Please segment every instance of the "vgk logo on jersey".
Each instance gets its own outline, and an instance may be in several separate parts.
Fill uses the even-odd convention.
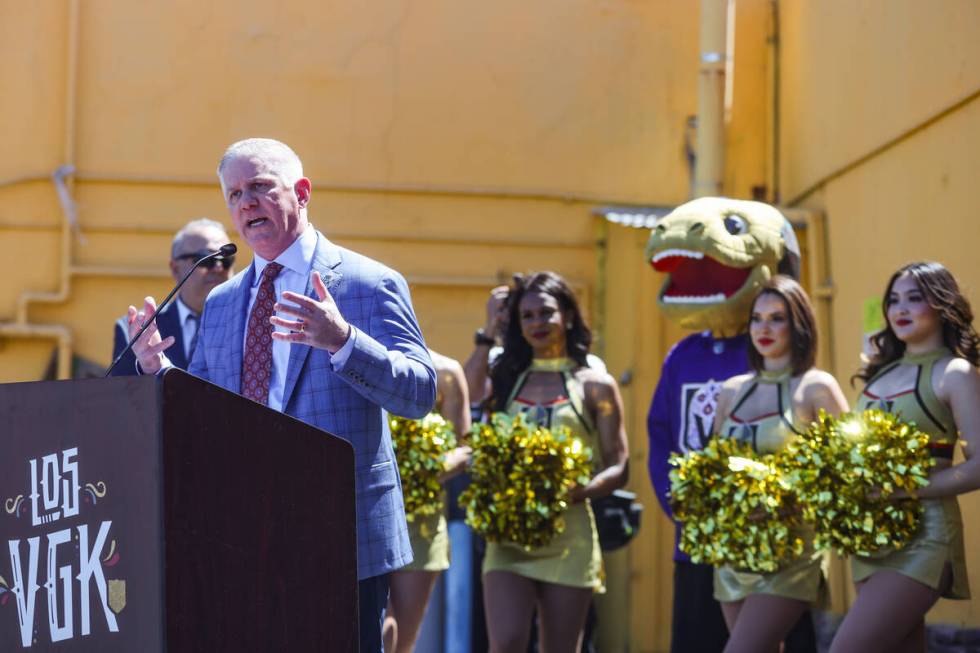
[[[536,405],[530,407],[522,408],[522,412],[527,422],[532,424],[536,424],[544,428],[551,429],[555,411],[555,407],[550,405]]]
[[[726,436],[742,443],[750,445],[755,451],[757,448],[757,439],[759,424],[743,424],[730,427]]]
[[[705,383],[686,383],[682,385],[681,394],[681,413],[682,419],[678,437],[679,451],[684,452],[702,449],[710,438],[712,426],[722,384],[710,379]]]

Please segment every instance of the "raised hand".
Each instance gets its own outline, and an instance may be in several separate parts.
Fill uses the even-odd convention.
[[[285,319],[276,315],[270,317],[270,323],[289,330],[289,333],[274,331],[272,337],[278,340],[301,343],[334,353],[345,344],[350,334],[351,327],[341,314],[335,301],[324,284],[319,272],[315,271],[311,273],[311,282],[320,301],[289,291],[284,291],[281,296],[281,301],[276,303],[275,312],[293,316],[296,319]]]
[[[507,315],[507,300],[510,290],[508,286],[502,285],[492,289],[486,305],[486,322],[484,328],[485,335],[489,337],[497,337],[502,335],[506,327]]]
[[[133,345],[132,350],[144,373],[155,374],[162,368],[164,359],[162,352],[175,343],[175,336],[168,336],[165,340],[161,337],[155,320]],[[139,310],[132,305],[127,308],[127,321],[129,337],[131,340],[147,321],[151,319],[156,312],[157,308],[154,298],[149,296],[144,299],[143,309]]]

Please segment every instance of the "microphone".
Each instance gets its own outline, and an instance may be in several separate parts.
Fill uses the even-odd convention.
[[[187,272],[157,308],[152,317],[144,323],[140,329],[133,337],[112,363],[106,372],[103,378],[107,378],[111,373],[125,354],[131,350],[134,344],[145,331],[155,320],[198,266],[207,261],[212,259],[229,257],[234,255],[237,251],[237,247],[233,243],[229,243],[220,247],[219,250],[199,259]]]

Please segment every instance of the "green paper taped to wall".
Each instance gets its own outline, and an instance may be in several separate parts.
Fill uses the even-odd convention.
[[[885,326],[882,310],[882,301],[879,296],[874,298],[866,299],[863,304],[863,333],[868,334],[875,333],[882,330]]]

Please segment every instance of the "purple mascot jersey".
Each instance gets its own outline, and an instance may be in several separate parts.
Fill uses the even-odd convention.
[[[707,331],[685,337],[670,350],[663,364],[660,381],[653,397],[647,419],[649,442],[648,468],[655,492],[665,513],[671,515],[668,501],[670,468],[667,462],[672,453],[701,449],[709,438],[721,383],[729,377],[748,371],[748,335],[740,335],[729,338],[715,338]],[[674,560],[689,560],[688,556],[677,548],[681,529],[676,526]]]

